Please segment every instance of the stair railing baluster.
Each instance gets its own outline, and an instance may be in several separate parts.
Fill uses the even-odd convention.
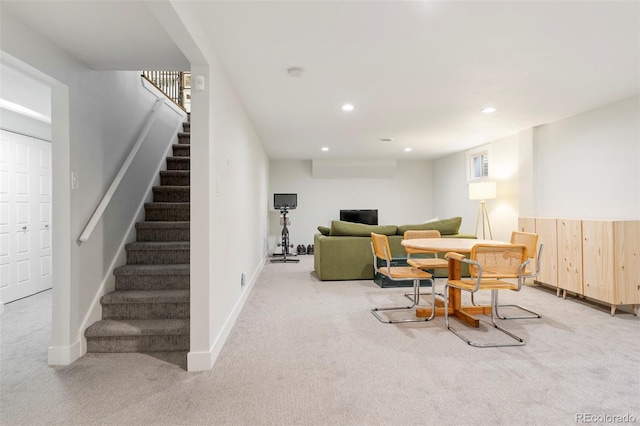
[[[184,85],[185,75],[190,75],[190,73],[181,71],[143,71],[142,75],[157,88],[161,91],[173,102],[186,112],[185,103],[185,89]]]

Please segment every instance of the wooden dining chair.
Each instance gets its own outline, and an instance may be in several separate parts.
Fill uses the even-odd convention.
[[[525,232],[513,231],[510,239],[510,243],[515,244],[524,244],[527,248],[527,254],[530,261],[524,272],[523,279],[532,278],[536,278],[540,270],[540,258],[543,248],[542,243],[537,249],[538,234]],[[537,313],[520,305],[514,304],[509,304],[503,305],[497,304],[496,316],[501,319],[532,319],[541,318],[540,314]],[[500,308],[504,307],[515,308],[527,312],[531,315],[507,316],[500,314]]]
[[[373,264],[376,272],[386,276],[389,279],[393,281],[400,281],[413,280],[413,304],[406,306],[378,307],[371,309],[372,314],[380,321],[386,323],[418,322],[429,321],[435,317],[435,293],[433,292],[434,284],[431,274],[411,266],[391,266],[392,258],[387,236],[375,233],[371,233],[371,244],[373,255]],[[382,317],[379,313],[384,311],[405,310],[409,310],[415,307],[419,304],[419,289],[421,280],[425,280],[429,281],[432,288],[432,298],[431,302],[432,308],[431,315],[426,318],[419,318],[415,317],[410,319],[395,320]],[[384,266],[378,267],[378,259],[383,260]]]
[[[445,309],[445,324],[448,329],[470,345],[476,347],[487,347],[520,346],[525,344],[525,340],[496,324],[496,311],[499,291],[505,290],[514,291],[520,291],[524,278],[524,271],[529,262],[525,245],[519,244],[500,245],[484,244],[476,244],[472,249],[469,259],[461,254],[452,252],[445,254],[446,259],[452,258],[458,261],[468,263],[471,279],[448,280],[444,290],[445,306],[448,306],[449,287],[472,293],[488,289],[491,293],[491,310],[490,317],[492,326],[512,338],[516,342],[498,343],[480,343],[467,338],[451,326],[447,309]],[[513,283],[504,279],[517,279],[517,283]]]
[[[438,253],[436,252],[427,253],[421,250],[415,249],[408,247],[404,247],[407,254],[407,264],[416,268],[427,271],[433,274],[436,269],[448,269],[448,260],[438,257]],[[429,238],[441,238],[441,233],[437,230],[410,230],[405,232],[403,237],[406,241],[408,239]],[[413,301],[412,293],[405,293],[404,296]],[[412,257],[412,255],[425,255],[428,257]],[[431,293],[420,293],[419,296],[427,296]]]

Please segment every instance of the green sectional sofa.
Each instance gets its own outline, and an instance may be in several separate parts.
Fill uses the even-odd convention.
[[[326,281],[333,280],[365,280],[374,278],[373,258],[370,245],[371,240],[370,236],[371,232],[381,233],[388,236],[393,259],[406,259],[406,253],[401,245],[404,232],[408,230],[422,230],[435,229],[440,231],[443,238],[476,238],[476,236],[458,233],[462,217],[452,218],[419,224],[398,226],[394,225],[368,225],[339,221],[332,221],[331,227],[318,227],[319,233],[314,236],[314,263],[315,271],[320,280]],[[435,277],[447,277],[447,270],[437,270]],[[467,275],[469,271],[463,270],[463,274]],[[439,254],[443,257],[444,253]]]

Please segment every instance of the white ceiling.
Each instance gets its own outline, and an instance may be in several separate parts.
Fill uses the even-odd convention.
[[[141,70],[145,69],[182,70],[189,68],[189,62],[177,47],[168,34],[153,16],[143,1],[121,1],[117,0],[97,1],[0,1],[0,11],[7,10],[14,15],[89,66],[97,70]]]
[[[640,2],[554,1],[356,1],[352,2],[194,1],[190,4],[213,43],[223,64],[271,158],[373,158],[422,159],[435,158],[517,133],[521,130],[549,122],[640,93]],[[176,67],[187,61],[142,2],[53,2],[1,2],[2,7],[11,3],[11,11],[95,69],[139,69],[154,64]],[[289,78],[285,70],[293,65],[304,68],[303,78]],[[490,104],[499,110],[493,114],[481,114],[480,109]],[[349,114],[339,108],[347,102],[356,106]],[[393,142],[379,142],[379,138],[393,138]],[[319,150],[324,146],[331,148],[327,153]]]

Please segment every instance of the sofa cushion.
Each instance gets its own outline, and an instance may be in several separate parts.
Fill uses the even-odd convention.
[[[353,236],[324,236],[318,233],[314,237],[314,268],[319,279],[323,281],[344,280],[370,280],[374,278],[373,257],[371,247],[371,237]],[[393,259],[407,256],[401,244],[403,237],[398,235],[387,236]]]
[[[355,236],[370,237],[372,232],[389,236],[392,235],[396,235],[397,231],[397,226],[393,225],[371,225],[334,220],[332,221],[329,235],[334,236]]]
[[[399,235],[404,235],[404,232],[411,230],[437,230],[443,235],[452,235],[457,234],[461,225],[462,217],[454,217],[452,218],[439,220],[437,221],[419,224],[407,225],[398,226],[397,231]]]
[[[328,236],[330,233],[330,228],[325,226],[318,226],[317,228],[319,232],[323,235]]]

